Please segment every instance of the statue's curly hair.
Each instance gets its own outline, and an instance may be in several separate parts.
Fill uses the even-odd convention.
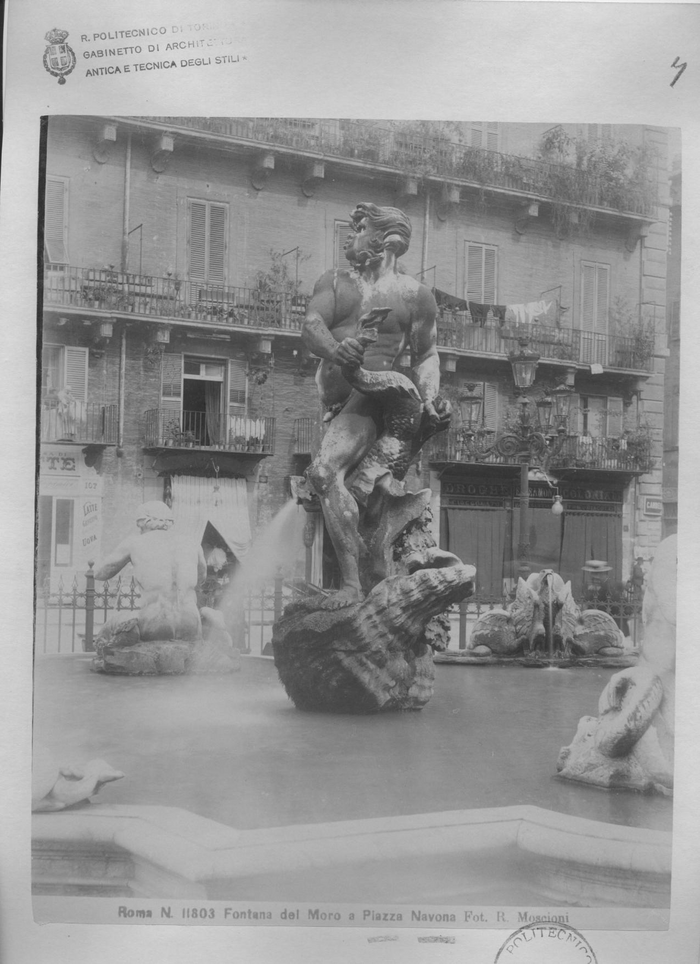
[[[381,235],[372,243],[372,247],[379,253],[385,249],[391,250],[398,259],[409,249],[412,230],[411,220],[400,209],[388,206],[381,207],[369,202],[359,202],[351,214],[351,222],[355,228],[362,220],[367,219],[371,230]]]

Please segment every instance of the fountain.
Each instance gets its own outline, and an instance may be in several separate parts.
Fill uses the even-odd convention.
[[[275,627],[272,642],[275,663],[288,695],[299,709],[362,713],[422,708],[433,694],[433,651],[445,646],[446,626],[438,620],[449,605],[473,593],[474,566],[464,566],[456,556],[438,550],[430,534],[429,489],[411,493],[405,486],[406,473],[428,437],[448,427],[451,410],[439,395],[439,360],[435,344],[436,304],[430,289],[398,270],[397,259],[409,248],[411,221],[398,209],[362,203],[351,213],[353,232],[344,249],[354,271],[330,271],[319,280],[307,311],[302,336],[307,348],[321,359],[317,378],[328,426],[318,455],[306,473],[306,486],[296,486],[302,498],[317,499],[339,563],[341,588],[334,594],[318,594],[288,606]],[[411,378],[393,368],[408,346],[413,356]]]
[[[557,766],[560,777],[607,788],[622,788],[670,794],[673,784],[673,752],[674,736],[677,537],[673,535],[660,543],[652,564],[643,604],[645,631],[638,664],[614,675],[601,694],[597,717],[586,716],[581,719],[573,742],[561,750]]]
[[[141,506],[137,514],[138,534],[128,536],[98,567],[94,577],[101,580],[111,579],[130,562],[142,591],[140,611],[122,611],[106,622],[96,639],[93,670],[107,674],[146,675],[229,672],[240,668],[240,652],[233,649],[221,613],[208,607],[197,608],[196,585],[204,578],[206,567],[201,547],[179,539],[171,510],[165,503],[154,501]]]
[[[609,613],[593,609],[581,611],[573,599],[570,582],[564,583],[562,577],[549,568],[518,580],[515,598],[507,609],[495,608],[485,613],[475,623],[466,651],[458,654],[450,653],[440,655],[440,660],[483,664],[490,662],[516,662],[520,664],[545,667],[581,665],[628,666],[636,663],[636,656],[626,648],[624,636]]]

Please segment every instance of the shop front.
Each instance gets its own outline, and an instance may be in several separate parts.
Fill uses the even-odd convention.
[[[528,557],[530,570],[552,569],[571,582],[574,595],[581,596],[584,590],[582,566],[590,558],[607,560],[617,580],[622,576],[622,517],[624,486],[620,483],[559,483],[556,489],[542,481],[529,481]],[[441,480],[441,546],[456,554],[465,562],[476,566],[477,595],[482,600],[500,604],[509,599],[517,582],[520,521],[519,478],[512,476],[481,475],[470,477],[465,473]],[[555,491],[562,497],[564,512],[558,515],[551,513]]]

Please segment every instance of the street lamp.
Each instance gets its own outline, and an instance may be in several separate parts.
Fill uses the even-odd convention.
[[[524,578],[529,572],[529,474],[531,466],[540,467],[546,472],[548,466],[562,449],[566,440],[571,389],[563,385],[545,393],[535,404],[537,424],[532,424],[530,401],[522,390],[529,388],[534,382],[539,355],[528,348],[525,340],[520,340],[520,351],[509,356],[516,386],[522,391],[517,401],[519,411],[517,421],[491,443],[486,443],[487,431],[480,425],[482,397],[474,393],[475,385],[466,385],[467,392],[460,397],[460,411],[462,418],[462,441],[470,457],[480,462],[495,453],[507,460],[517,460],[520,465],[520,484],[519,488],[520,518],[518,551],[519,571]],[[554,515],[562,515],[563,507],[561,498],[557,493],[553,498],[552,511]]]
[[[508,357],[512,368],[514,381],[517,388],[523,390],[530,388],[534,382],[537,366],[540,356],[537,352],[528,347],[528,340],[522,337],[518,339],[519,345],[519,351],[510,353]]]

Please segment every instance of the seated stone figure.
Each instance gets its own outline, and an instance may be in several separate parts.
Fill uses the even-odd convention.
[[[97,580],[111,579],[130,562],[133,567],[134,577],[141,587],[141,607],[138,612],[124,611],[106,622],[96,641],[97,656],[93,668],[109,672],[172,673],[192,671],[195,655],[201,663],[203,651],[200,646],[196,653],[189,644],[201,643],[204,639],[218,647],[231,647],[231,640],[225,629],[221,614],[214,610],[197,607],[196,586],[206,577],[206,565],[201,547],[181,537],[173,529],[174,518],[171,510],[164,502],[152,501],[140,506],[137,515],[138,533],[128,536],[99,566],[95,574]],[[139,649],[125,656],[123,650],[134,647]],[[155,644],[172,644],[164,648]],[[184,644],[174,648],[173,643]],[[222,665],[210,668],[228,668]]]
[[[677,540],[673,535],[658,545],[649,577],[643,603],[644,636],[637,665],[614,674],[600,696],[597,717],[589,716],[581,718],[573,743],[561,749],[557,766],[559,777],[609,788],[622,788],[670,794],[673,786]]]

